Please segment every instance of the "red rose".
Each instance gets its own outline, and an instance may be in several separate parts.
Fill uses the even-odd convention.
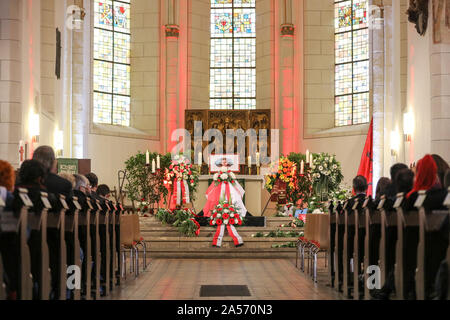
[[[238,219],[238,225],[242,225],[242,220],[240,219]]]
[[[216,218],[217,217],[217,213],[214,213],[213,216],[213,218]]]
[[[137,210],[139,213],[141,211],[139,207]]]
[[[146,206],[145,205],[144,210],[148,210],[148,206]]]
[[[227,203],[223,205],[225,206],[223,207],[228,208],[229,206],[229,204]]]
[[[229,214],[225,213],[224,215],[223,213],[223,218],[224,220],[229,219]]]
[[[170,165],[169,168],[172,169],[173,169],[173,165]]]
[[[230,225],[235,225],[236,224],[234,219],[232,217],[229,221]]]
[[[141,202],[144,202],[145,200],[145,198],[143,198],[142,197]]]
[[[235,184],[235,181],[233,180],[230,182],[233,184]]]
[[[217,219],[216,224],[219,226],[223,224],[223,221],[221,219]]]
[[[216,210],[221,211],[222,211],[222,207],[221,209],[220,207]]]
[[[190,183],[193,184],[194,182],[194,180],[191,180]]]
[[[232,212],[236,211],[233,209],[235,208],[230,207],[229,210]]]
[[[192,171],[188,171],[190,172],[187,174],[192,175]]]
[[[209,222],[210,226],[213,226],[213,220],[210,220],[210,224]]]

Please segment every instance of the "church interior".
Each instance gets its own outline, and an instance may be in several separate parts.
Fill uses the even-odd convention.
[[[450,296],[449,269],[450,253],[450,0],[0,0],[0,300],[448,300]]]

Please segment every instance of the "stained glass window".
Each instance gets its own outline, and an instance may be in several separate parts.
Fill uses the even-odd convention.
[[[369,41],[368,18],[368,0],[335,0],[335,108],[335,126],[342,126],[368,123],[370,115],[369,98]]]
[[[256,109],[256,49],[255,0],[211,0],[211,37],[210,76],[210,109]]]
[[[93,87],[94,93],[93,97],[94,101],[93,106],[93,122],[98,123],[126,126],[130,125],[130,20],[130,0],[94,0],[94,40]]]

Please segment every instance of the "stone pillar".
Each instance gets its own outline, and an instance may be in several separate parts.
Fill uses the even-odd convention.
[[[431,152],[434,154],[438,154],[441,156],[448,162],[450,161],[450,62],[450,44],[431,44],[431,102]],[[434,31],[430,28],[429,32]]]
[[[187,69],[185,63],[187,63],[187,52],[181,48],[187,49],[187,24],[188,4],[186,0],[163,0],[161,3],[161,11],[164,30],[161,47],[161,96],[161,132],[161,146],[162,152],[170,152],[177,143],[170,140],[174,130],[184,128],[184,112],[186,108],[187,76]]]
[[[372,86],[371,90],[372,94],[373,118],[373,187],[375,191],[379,179],[383,176],[384,152],[384,79],[384,52],[385,48],[384,43],[384,22],[372,21],[374,27],[370,29],[371,42],[371,66],[372,70],[371,75],[371,82]],[[384,14],[381,10],[380,15]],[[377,5],[375,1],[373,5]]]
[[[295,58],[295,27],[292,21],[292,4],[291,0],[279,1],[280,11],[280,27],[278,37],[280,37],[279,44],[279,69],[278,71],[279,77],[277,94],[279,103],[277,113],[275,127],[280,130],[280,144],[281,152],[286,155],[289,153],[297,150],[298,135],[295,130],[296,117],[300,116],[298,109],[295,104],[295,96],[294,92],[295,88],[294,76]]]
[[[0,158],[9,162],[16,167],[19,165],[19,143],[21,138],[22,122],[22,107],[21,102],[22,96],[21,89],[22,73],[21,75],[22,66],[21,55],[22,37],[20,1],[14,0],[2,0],[0,3]]]

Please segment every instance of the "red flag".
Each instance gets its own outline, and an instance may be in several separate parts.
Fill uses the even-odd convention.
[[[367,180],[368,184],[368,188],[367,195],[373,195],[373,119],[372,119],[366,141],[365,146],[363,151],[359,168],[357,176],[358,175],[364,176]]]

